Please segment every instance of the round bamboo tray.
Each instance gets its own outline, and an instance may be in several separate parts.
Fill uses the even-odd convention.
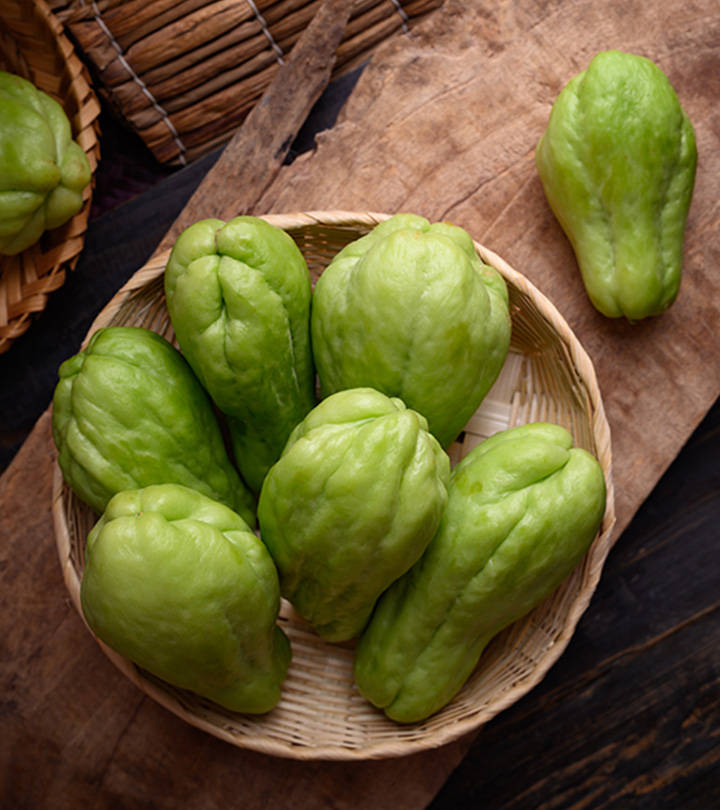
[[[70,121],[73,135],[87,154],[93,174],[99,159],[99,128],[97,122],[100,106],[90,86],[85,68],[75,53],[60,24],[43,0],[0,0],[0,68],[28,79],[62,105]],[[83,246],[92,195],[92,181],[84,191],[84,203],[81,211],[61,227],[45,233],[39,242],[16,256],[0,256],[0,353],[7,351],[15,340],[28,329],[34,316],[44,310],[49,295],[63,284],[68,271],[74,268]]]
[[[454,463],[488,435],[510,426],[542,419],[564,425],[572,434],[576,444],[595,454],[605,472],[608,504],[601,528],[585,559],[550,598],[491,642],[472,677],[449,705],[423,723],[397,725],[367,703],[355,689],[352,676],[353,644],[332,645],[321,640],[287,603],[283,603],[279,621],[291,640],[293,659],[280,704],[264,716],[236,715],[188,692],[169,686],[97,642],[116,666],[144,692],[189,723],[240,747],[289,758],[346,760],[395,757],[447,743],[485,723],[536,685],[564,650],[597,585],[611,542],[614,510],[609,429],[591,361],[557,310],[531,283],[493,252],[476,243],[479,255],[501,273],[509,286],[513,330],[510,353],[499,379],[450,451]],[[388,215],[331,211],[268,216],[264,218],[291,233],[305,256],[314,280],[332,258],[346,243],[364,234]],[[96,329],[110,325],[144,326],[174,340],[164,300],[163,274],[168,252],[148,261],[108,303],[89,330],[86,341]],[[79,614],[84,541],[97,516],[74,496],[55,465],[53,509],[58,551],[67,588]]]

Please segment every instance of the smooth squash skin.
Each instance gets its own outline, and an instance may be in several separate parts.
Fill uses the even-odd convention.
[[[276,624],[280,603],[277,573],[266,549],[244,521],[229,508],[193,490],[174,484],[163,484],[116,494],[88,536],[81,592],[82,611],[92,631],[112,649],[168,683],[193,691],[235,712],[266,713],[278,703],[290,660],[289,640]]]
[[[610,50],[596,55],[586,70],[574,77],[555,100],[546,130],[536,148],[536,165],[549,204],[572,245],[589,299],[598,311],[611,318],[623,317],[635,321],[664,312],[675,300],[681,283],[684,233],[696,175],[697,151],[693,128],[664,72],[645,57]]]
[[[52,428],[60,467],[67,483],[81,499],[99,513],[103,512],[112,496],[122,491],[163,483],[176,483],[195,489],[235,510],[251,525],[255,524],[255,501],[228,458],[219,426],[209,398],[181,354],[159,334],[142,327],[117,327],[102,328],[94,333],[86,348],[61,364],[53,399]]]
[[[244,480],[256,494],[269,467],[277,460],[292,429],[315,404],[314,388],[315,374],[311,353],[309,329],[311,285],[306,261],[290,236],[281,229],[253,216],[241,216],[226,222],[209,218],[193,224],[180,235],[171,251],[164,278],[167,306],[180,349],[216,405],[228,419],[236,461]]]
[[[348,388],[370,387],[397,398],[427,419],[430,430],[444,448],[455,440],[498,376],[507,355],[511,329],[506,285],[499,273],[482,262],[467,231],[447,223],[434,223],[413,214],[396,214],[339,252],[315,284],[311,319],[312,345],[323,396]]]
[[[419,561],[383,594],[357,646],[354,673],[360,693],[397,722],[418,722],[438,711],[454,697],[475,668],[484,648],[500,630],[526,614],[555,590],[582,558],[597,533],[605,508],[605,481],[597,460],[584,450],[573,448],[571,435],[559,426],[536,422],[498,433],[475,448],[453,469],[448,494],[448,502],[437,532]]]
[[[91,179],[91,168],[85,152],[73,138],[70,123],[60,104],[29,81],[11,73],[0,71],[0,254],[11,255],[19,253],[37,242],[45,231],[61,226],[79,212],[83,204],[83,194]]]
[[[434,533],[446,502],[450,459],[427,429],[427,421],[400,401],[370,389],[352,389],[336,393],[319,403],[294,430],[281,457],[268,473],[259,498],[258,515],[261,536],[278,567],[282,593],[298,611],[327,641],[345,641],[360,634],[379,595],[420,557]]]

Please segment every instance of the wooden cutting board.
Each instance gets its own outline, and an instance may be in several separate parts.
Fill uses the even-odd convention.
[[[282,211],[321,209],[411,211],[456,222],[528,276],[561,310],[595,362],[613,433],[618,532],[625,526],[720,392],[720,210],[716,189],[720,166],[720,25],[714,1],[623,4],[588,2],[458,2],[451,0],[410,38],[399,38],[383,46],[364,73],[336,127],[320,139],[317,151],[282,170],[255,210]],[[138,692],[102,655],[66,598],[54,547],[50,509],[52,446],[46,414],[0,482],[0,615],[2,619],[0,666],[4,713],[1,755],[0,795],[17,807],[248,808],[416,808],[426,806],[466,751],[470,739],[401,760],[359,763],[299,763],[239,750],[190,727]],[[601,318],[587,302],[568,244],[547,207],[533,166],[533,151],[557,92],[599,50],[616,47],[649,56],[667,72],[696,128],[700,158],[697,184],[687,231],[685,276],[679,300],[663,317],[633,327]]]

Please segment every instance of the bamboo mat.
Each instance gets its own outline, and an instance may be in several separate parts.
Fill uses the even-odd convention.
[[[97,89],[118,115],[129,123],[161,164],[183,165],[225,143],[252,109],[316,13],[320,0],[68,0],[53,0],[52,6],[87,59],[96,79]],[[349,24],[337,52],[334,77],[359,65],[378,44],[394,34],[408,33],[413,26],[442,4],[442,0],[355,0]]]

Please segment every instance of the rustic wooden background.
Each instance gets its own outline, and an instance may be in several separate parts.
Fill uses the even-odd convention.
[[[277,760],[233,748],[186,725],[139,693],[105,659],[68,603],[55,554],[50,515],[50,481],[53,453],[45,414],[0,480],[0,713],[0,806],[16,808],[230,808],[452,808],[708,808],[720,805],[720,685],[717,538],[720,498],[718,396],[720,389],[720,206],[716,192],[720,157],[720,16],[716,2],[612,3],[534,1],[448,2],[412,36],[387,41],[363,72],[334,128],[319,136],[317,148],[283,168],[258,205],[265,212],[335,208],[415,212],[456,222],[530,278],[562,311],[595,363],[613,434],[618,521],[617,540],[597,592],[568,649],[540,686],[470,739],[401,760],[360,763],[302,763]],[[587,302],[568,244],[546,205],[533,165],[533,152],[557,92],[595,53],[612,46],[649,56],[667,72],[696,128],[700,160],[687,234],[685,275],[679,300],[663,317],[631,327],[599,316]],[[0,366],[3,384],[43,391],[56,356],[68,356],[92,313],[151,252],[213,160],[204,161],[160,182],[156,188],[93,223],[77,274],[57,293],[39,323]]]

